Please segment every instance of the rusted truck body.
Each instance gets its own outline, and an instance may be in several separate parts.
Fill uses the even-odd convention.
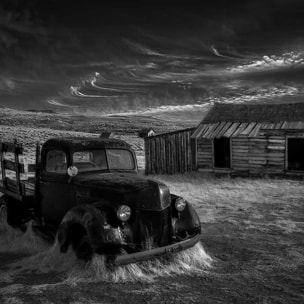
[[[32,221],[34,231],[53,242],[57,239],[62,252],[66,252],[71,245],[79,259],[90,259],[94,253],[106,255],[108,262],[114,265],[122,265],[177,252],[193,246],[200,240],[201,234],[200,220],[191,204],[181,197],[171,194],[167,186],[160,182],[139,174],[135,154],[130,145],[121,140],[104,138],[56,138],[46,141],[41,148],[37,145],[36,152],[35,175],[27,181],[20,178],[25,170],[24,164],[20,163],[23,147],[16,143],[11,144],[1,143],[0,148],[2,179],[0,183],[0,192],[4,193],[0,200],[0,212],[7,214],[7,223],[16,228],[25,229],[27,221]],[[15,179],[7,176],[7,171],[14,171]],[[5,158],[6,153],[11,153],[11,160]]]

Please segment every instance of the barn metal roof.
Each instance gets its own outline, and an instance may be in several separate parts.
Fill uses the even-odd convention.
[[[236,105],[218,104],[214,105],[192,135],[192,138],[208,138],[206,139],[225,137],[235,137],[241,135],[251,137],[255,137],[259,134],[259,130],[304,130],[304,103],[295,103],[291,104],[276,104]]]
[[[208,138],[206,139],[225,137],[235,137],[241,135],[251,137],[256,137],[259,133],[260,130],[300,130],[304,130],[304,122],[288,122],[284,122],[274,123],[255,123],[257,122],[246,123],[220,122],[216,123],[204,124],[200,124],[191,137],[194,138]]]

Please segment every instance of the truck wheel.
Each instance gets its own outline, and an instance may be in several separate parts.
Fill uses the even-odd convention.
[[[104,241],[101,232],[103,231],[103,227],[104,219],[101,213],[98,209],[91,205],[80,205],[74,207],[66,213],[59,226],[57,236],[61,252],[66,252],[71,244],[77,258],[84,260],[90,260],[97,247]]]
[[[4,199],[5,198],[0,197],[0,224],[7,224],[8,213],[7,210],[7,205]]]
[[[93,250],[92,250],[88,236],[83,236],[75,242],[73,244],[73,248],[78,259],[88,261],[92,258]]]
[[[11,205],[15,203],[9,200],[9,206],[7,203],[4,197],[2,197],[4,196],[0,197],[0,224],[7,224],[14,228],[17,228],[24,232],[27,230],[26,225],[21,221],[22,219],[20,215],[21,214],[14,214],[14,217],[13,215],[13,211],[18,209],[14,207],[17,205],[14,205],[13,209]]]
[[[93,252],[90,242],[89,238],[84,228],[80,226],[83,229],[79,229],[77,237],[73,237],[72,242],[72,246],[77,258],[80,259],[87,261],[91,259]]]

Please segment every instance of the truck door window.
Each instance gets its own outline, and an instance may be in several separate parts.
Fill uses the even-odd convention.
[[[50,150],[47,152],[46,159],[46,171],[52,173],[65,174],[67,171],[67,164],[66,155],[63,151],[59,150]]]

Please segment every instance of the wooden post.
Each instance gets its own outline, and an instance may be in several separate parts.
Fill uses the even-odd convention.
[[[167,135],[165,140],[166,144],[166,155],[167,153],[166,157],[167,167],[166,173],[168,174],[172,174],[172,154],[170,138],[172,136],[168,135]]]
[[[161,168],[160,173],[162,174],[166,173],[167,170],[166,169],[167,164],[166,157],[166,139],[163,137],[159,137],[160,143],[160,156],[161,162],[160,160]]]
[[[0,143],[1,147],[0,145],[0,158],[2,173],[2,179],[3,187],[5,190],[6,186],[6,175],[4,163],[4,143]]]
[[[36,152],[35,169],[35,198],[37,199],[40,191],[39,186],[40,175],[41,167],[40,169],[41,164],[40,149],[40,143],[38,142],[36,142]]]
[[[22,191],[20,179],[19,162],[19,149],[17,149],[17,141],[15,138],[14,143],[15,152],[14,150],[15,169],[16,177],[17,189],[17,193],[18,195],[22,195]]]
[[[152,157],[153,161],[153,174],[157,174],[157,170],[156,157],[157,153],[156,144],[156,140],[157,139],[153,138],[153,159]]]
[[[146,138],[144,139],[145,159],[145,173],[146,175],[149,174],[150,170],[150,143],[148,138]]]
[[[175,157],[176,165],[176,173],[179,173],[180,171],[180,166],[179,151],[178,138],[177,134],[174,134],[174,143],[175,147],[176,159]]]

